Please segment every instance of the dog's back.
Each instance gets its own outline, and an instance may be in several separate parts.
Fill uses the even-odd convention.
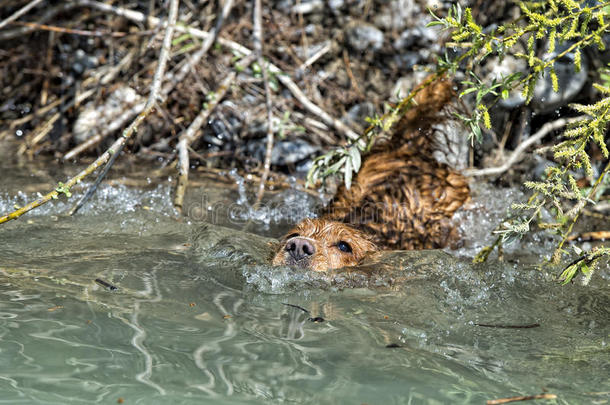
[[[469,199],[469,188],[466,178],[445,164],[439,162],[432,157],[435,146],[433,126],[449,118],[448,106],[455,97],[451,83],[446,80],[437,80],[420,91],[415,98],[415,105],[406,112],[396,125],[392,138],[380,145],[374,147],[370,154],[364,158],[363,164],[350,189],[342,186],[333,200],[324,218],[350,224],[370,234],[376,244],[387,249],[412,249],[441,248],[449,245],[454,246],[459,243],[459,234],[450,220],[455,211]]]

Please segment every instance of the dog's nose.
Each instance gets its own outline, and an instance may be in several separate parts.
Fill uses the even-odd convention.
[[[291,256],[295,261],[299,261],[303,259],[307,258],[315,253],[315,248],[313,244],[309,240],[302,238],[296,238],[289,240],[286,244],[285,250],[288,251]]]

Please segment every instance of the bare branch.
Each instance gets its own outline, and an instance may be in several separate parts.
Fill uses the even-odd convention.
[[[228,74],[220,85],[216,90],[214,99],[210,101],[207,108],[203,109],[184,132],[180,136],[177,146],[178,156],[178,167],[179,175],[174,200],[174,205],[177,210],[182,212],[184,197],[188,183],[188,177],[190,166],[190,161],[188,147],[202,134],[199,130],[207,120],[212,111],[223,98],[236,76],[236,71],[233,71]],[[192,66],[196,64],[207,52],[216,39],[222,25],[223,20],[229,15],[234,0],[226,0],[221,13],[217,21],[213,31],[204,41],[201,47],[180,70],[177,74],[173,83],[168,83],[168,87],[183,80],[186,75]],[[242,62],[251,63],[248,61],[242,61]]]
[[[359,135],[341,121],[331,116],[310,100],[307,97],[290,77],[284,73],[275,65],[269,63],[268,69],[293,95],[310,113],[316,115],[326,124],[333,127],[349,139],[354,140],[358,139]],[[75,0],[77,4],[90,7],[109,12],[119,15],[136,22],[147,23],[154,26],[162,23],[158,18],[144,15],[143,13],[112,6],[93,0]],[[218,36],[217,41],[221,45],[230,49],[243,55],[250,55],[253,51],[233,41]],[[208,38],[211,34],[205,31],[186,26],[178,25],[175,30],[182,32],[186,32],[196,37],[204,39]]]
[[[306,69],[331,50],[332,46],[331,47],[332,44],[330,40],[329,40],[325,42],[326,43],[322,47],[309,58],[304,62],[297,68],[297,71],[302,73]]]
[[[146,115],[142,117],[142,121],[149,114],[156,105],[168,58],[171,46],[171,42],[178,13],[179,0],[171,0],[168,18],[167,26],[159,55],[158,65],[154,74],[148,99],[143,112],[136,119],[136,120],[146,112]],[[95,181],[77,203],[72,208],[69,212],[69,215],[73,215],[95,192],[97,188],[121,152],[127,140],[125,136],[118,138],[112,146],[116,145],[116,150],[109,159],[106,165]]]
[[[1,29],[5,26],[18,18],[26,13],[34,7],[43,1],[44,0],[33,0],[33,1],[29,3],[13,14],[1,22],[0,23],[0,29]]]
[[[189,161],[188,146],[194,142],[202,134],[199,130],[208,120],[211,113],[221,100],[223,99],[231,84],[235,79],[237,73],[234,69],[224,79],[214,93],[214,98],[208,104],[207,108],[202,109],[186,130],[180,136],[177,146],[179,164],[178,162],[179,173],[178,182],[174,199],[174,206],[180,211],[182,210],[184,195],[188,183]],[[252,58],[246,58],[243,62],[248,64],[251,63]]]
[[[74,3],[63,3],[59,5],[48,9],[39,19],[37,23],[41,24],[51,19],[56,15],[60,13],[65,12],[79,6]],[[35,30],[35,28],[31,27],[23,26],[15,29],[7,30],[0,32],[0,41],[16,38],[24,35]]]
[[[198,64],[205,55],[213,43],[221,27],[222,22],[227,16],[232,8],[233,0],[227,0],[224,5],[221,13],[212,34],[205,38],[204,42],[201,47],[179,70],[163,87],[159,96],[159,100],[165,100],[168,94],[174,89],[176,85],[182,81],[191,70],[193,66]],[[64,160],[72,159],[101,142],[102,140],[122,126],[130,119],[144,109],[144,103],[140,103],[127,110],[110,125],[104,128],[97,134],[89,138],[84,142],[78,145],[65,154]],[[160,24],[162,20],[156,19],[156,24]],[[147,20],[152,24],[151,19]]]
[[[163,93],[168,94],[174,88],[176,84],[181,82],[186,76],[192,68],[192,66],[198,65],[199,62],[208,51],[211,46],[215,41],[222,26],[223,21],[229,14],[232,8],[233,0],[225,0],[221,13],[218,17],[216,24],[212,32],[205,39],[200,49],[189,58],[188,63],[184,64],[169,83],[163,88]]]
[[[265,94],[267,114],[267,131],[266,150],[263,171],[260,181],[256,199],[253,210],[257,210],[262,200],[265,189],[265,183],[268,177],[270,169],[273,144],[272,106],[271,101],[271,95],[268,76],[268,69],[263,58],[262,41],[262,10],[261,0],[255,0],[253,13],[254,27],[253,32],[255,52],[259,65],[262,71]]]
[[[95,183],[88,191],[92,193],[119,154],[127,140],[131,137],[143,120],[148,116],[155,106],[158,91],[163,75],[167,60],[172,37],[178,10],[178,0],[172,0],[170,4],[170,11],[168,19],[168,26],[166,30],[162,48],[159,57],[159,61],[147,103],[144,110],[137,116],[119,138],[94,162],[85,169],[64,184],[60,184],[56,189],[37,200],[9,214],[0,217],[0,224],[18,218],[25,213],[58,197],[60,193],[68,194],[71,187],[78,183],[84,178],[106,163],[106,167]],[[72,211],[74,211],[79,208],[73,208]]]
[[[501,174],[508,170],[516,163],[522,159],[525,152],[530,146],[540,141],[545,136],[552,131],[560,128],[577,121],[582,120],[582,117],[576,117],[572,118],[562,118],[555,121],[544,124],[536,133],[523,142],[516,148],[502,166],[473,170],[465,170],[463,174],[467,176],[485,176]]]

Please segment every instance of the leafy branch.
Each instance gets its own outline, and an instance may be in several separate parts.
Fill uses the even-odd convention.
[[[388,132],[393,125],[397,122],[407,109],[414,105],[414,98],[417,93],[432,83],[444,74],[445,69],[439,69],[436,73],[430,76],[426,81],[416,88],[395,107],[389,109],[387,113],[382,116],[376,116],[373,118],[367,118],[367,122],[371,124],[359,137],[353,140],[345,146],[336,148],[316,158],[313,162],[312,166],[307,175],[307,185],[311,187],[315,185],[319,181],[324,182],[328,177],[333,176],[339,173],[343,173],[344,183],[349,190],[353,176],[359,171],[361,165],[362,155],[368,153],[380,135]]]
[[[415,94],[441,75],[462,70],[469,72],[463,83],[459,97],[472,97],[475,105],[470,116],[461,114],[457,115],[471,130],[471,139],[481,140],[483,128],[492,128],[488,108],[502,98],[508,98],[512,91],[519,89],[526,104],[532,100],[537,82],[547,76],[554,91],[559,91],[559,82],[555,69],[555,63],[569,54],[573,55],[573,64],[576,71],[581,70],[581,52],[590,47],[605,49],[603,37],[610,29],[610,0],[593,4],[584,0],[537,0],[519,2],[520,15],[515,20],[491,29],[483,27],[476,23],[469,8],[462,9],[458,3],[452,6],[444,18],[431,13],[434,19],[428,26],[438,26],[449,33],[452,42],[446,44],[460,52],[453,60],[446,54],[438,59],[436,75],[416,89],[393,110],[383,116],[371,120],[373,125],[359,138],[367,140],[364,145],[354,142],[318,158],[308,174],[309,184],[341,172],[347,187],[360,165],[361,153],[366,153],[379,134],[387,131],[411,105]],[[560,236],[560,241],[552,256],[552,263],[558,263],[566,252],[563,248],[583,208],[597,200],[610,166],[606,164],[605,168],[596,174],[589,153],[594,145],[600,150],[605,160],[609,160],[605,135],[610,119],[610,70],[602,78],[606,83],[594,85],[603,98],[592,105],[571,105],[573,109],[584,115],[583,119],[571,123],[556,144],[550,149],[558,166],[547,166],[543,180],[526,182],[525,186],[533,191],[527,203],[513,205],[511,217],[504,220],[495,232],[497,237],[493,244],[485,248],[475,257],[475,261],[485,261],[494,249],[501,250],[503,244],[524,236],[536,226]],[[473,73],[474,67],[490,57],[497,57],[501,62],[506,55],[524,61],[528,71],[499,77],[487,82]],[[567,267],[560,278],[562,282],[569,282],[578,272],[589,276],[601,258],[610,256],[610,249],[600,248],[584,255],[584,259]],[[595,179],[590,189],[579,186],[576,180],[578,172]],[[544,222],[541,213],[546,208],[554,215],[550,222]],[[561,52],[557,52],[557,44],[567,44]]]
[[[451,32],[452,45],[467,50],[452,60],[446,55],[438,60],[436,74],[414,90],[394,108],[382,116],[370,120],[372,124],[361,136],[344,146],[331,151],[315,160],[307,176],[309,186],[339,173],[343,174],[345,183],[348,189],[357,166],[350,156],[368,152],[378,136],[387,132],[412,104],[413,98],[419,91],[441,76],[457,71],[463,62],[467,62],[466,70],[472,73],[472,66],[491,56],[498,56],[500,60],[510,53],[514,57],[526,60],[531,71],[527,74],[515,73],[495,79],[489,85],[471,73],[472,80],[466,80],[461,84],[465,87],[460,97],[476,92],[476,107],[470,117],[457,115],[471,130],[471,137],[481,140],[481,127],[491,128],[488,106],[482,102],[486,96],[493,96],[492,105],[501,97],[508,98],[510,91],[521,86],[527,104],[531,101],[537,80],[544,74],[550,74],[554,90],[558,91],[558,81],[553,64],[569,53],[574,52],[574,65],[580,70],[580,49],[595,43],[600,50],[604,48],[603,35],[610,26],[606,22],[609,2],[603,2],[592,7],[586,6],[586,1],[566,0],[524,2],[520,4],[522,15],[516,21],[500,26],[488,33],[474,21],[471,10],[456,4],[450,8],[446,17],[440,17],[431,12],[434,19],[428,26],[438,26]],[[536,39],[548,38],[546,59],[536,57]],[[576,41],[560,54],[554,54],[556,42]],[[520,38],[527,38],[527,48],[525,53],[513,50]]]
[[[599,264],[602,258],[610,255],[610,248],[604,247],[598,247],[593,249],[589,252],[579,257],[564,268],[558,278],[561,283],[565,285],[571,281],[577,273],[582,273],[585,279],[584,284],[588,283],[592,275],[594,270]]]

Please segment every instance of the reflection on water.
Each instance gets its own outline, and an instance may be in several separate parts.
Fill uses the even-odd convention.
[[[557,404],[608,402],[608,369],[610,365],[608,342],[610,297],[607,274],[599,271],[589,287],[575,285],[560,287],[549,281],[553,275],[506,263],[475,267],[442,252],[388,253],[357,271],[341,271],[328,275],[267,266],[265,258],[274,247],[269,239],[202,223],[182,224],[175,221],[167,201],[168,186],[146,191],[122,190],[108,189],[127,197],[131,202],[100,196],[84,214],[73,218],[34,215],[1,226],[0,230],[0,404],[55,404],[116,403],[121,397],[126,404],[178,403],[182,404],[301,403],[324,404],[480,404],[489,399],[548,392],[558,395]],[[113,291],[94,281],[98,278],[119,288]],[[2,197],[1,207],[9,205],[8,197]],[[509,328],[536,324],[540,327]]]

